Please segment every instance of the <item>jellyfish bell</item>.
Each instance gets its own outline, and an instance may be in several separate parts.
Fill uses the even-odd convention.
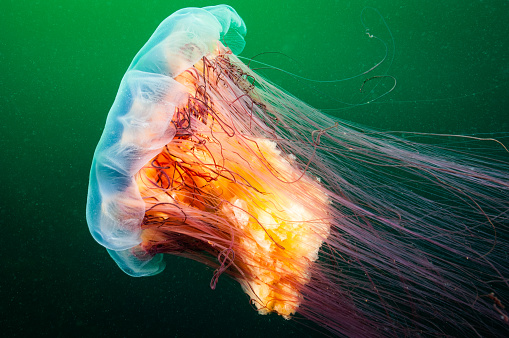
[[[505,321],[502,300],[491,294],[491,282],[507,286],[508,269],[503,258],[508,247],[506,237],[494,233],[507,230],[509,180],[507,160],[491,162],[480,156],[421,145],[331,118],[268,82],[240,61],[236,55],[244,49],[245,24],[232,7],[222,6],[182,9],[164,20],[134,59],[123,78],[92,161],[86,216],[92,236],[105,248],[123,271],[132,276],[151,276],[165,269],[163,254],[173,254],[194,259],[215,268],[210,285],[214,289],[224,273],[238,281],[260,314],[276,313],[288,319],[298,313],[326,327],[332,333],[353,336],[385,336],[421,332],[436,334],[451,326],[463,332],[494,332],[504,326],[487,326],[483,322]]]
[[[172,77],[188,68],[214,48],[214,41],[223,38],[241,51],[243,46],[244,23],[232,8],[227,6],[216,6],[203,9],[189,8],[178,11],[162,22],[156,31],[133,60],[122,80],[118,94],[108,116],[103,134],[96,149],[91,173],[87,214],[88,224],[94,238],[105,247],[114,250],[127,249],[139,243],[140,230],[139,225],[144,213],[144,204],[139,195],[133,176],[146,162],[157,154],[162,146],[170,142],[175,133],[171,122],[175,107],[182,105],[186,100],[186,89]],[[239,34],[228,33],[230,26]]]

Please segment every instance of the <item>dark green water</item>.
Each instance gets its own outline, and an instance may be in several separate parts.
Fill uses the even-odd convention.
[[[167,269],[160,275],[148,278],[131,278],[120,271],[105,250],[90,237],[85,219],[88,174],[94,150],[122,76],[134,56],[162,20],[178,8],[218,4],[209,1],[24,1],[2,0],[0,4],[0,46],[1,172],[2,186],[0,212],[1,236],[0,327],[8,335],[95,336],[131,336],[144,335],[185,337],[206,336],[279,336],[312,335],[315,331],[275,316],[259,316],[252,310],[247,298],[236,284],[222,277],[215,291],[209,289],[212,271],[193,262],[172,257],[167,257]],[[386,61],[372,74],[333,84],[300,83],[278,71],[264,71],[265,75],[298,97],[341,118],[383,129],[436,133],[471,134],[507,138],[509,130],[509,2],[501,0],[479,1],[298,1],[229,1],[243,18],[248,28],[247,45],[242,55],[248,57],[267,51],[284,53],[295,60],[276,54],[264,55],[257,58],[305,77],[322,80],[347,78],[364,72],[383,58],[385,50],[383,43],[368,37],[360,19],[364,6],[377,8],[390,28],[390,33],[374,10],[367,10],[362,17],[370,32],[386,42],[389,54]],[[358,103],[367,101],[358,90],[365,79],[382,72],[398,78],[395,90],[374,103],[351,107],[341,102]]]

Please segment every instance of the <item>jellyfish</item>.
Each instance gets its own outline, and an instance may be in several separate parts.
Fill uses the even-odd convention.
[[[87,221],[91,234],[127,275],[150,276],[165,270],[165,253],[190,258],[214,268],[210,286],[214,290],[226,275],[238,282],[259,314],[275,313],[289,320],[299,315],[317,323],[335,335],[365,337],[374,336],[459,334],[500,334],[508,329],[509,321],[504,305],[508,284],[509,163],[504,145],[491,140],[488,144],[502,151],[493,155],[444,146],[423,144],[334,118],[310,106],[257,74],[237,56],[245,47],[246,26],[232,6],[181,9],[165,19],[135,57],[122,80],[92,161],[87,202]]]

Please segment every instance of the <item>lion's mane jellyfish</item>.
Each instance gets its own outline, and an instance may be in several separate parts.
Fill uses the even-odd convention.
[[[237,59],[244,46],[245,25],[233,8],[223,6],[181,9],[163,21],[132,62],[122,81],[94,156],[88,194],[87,219],[91,233],[129,276],[150,276],[164,270],[163,253],[193,258],[215,268],[210,285],[214,290],[222,273],[238,281],[261,315],[274,312],[288,319],[297,313],[324,326],[334,334],[362,337],[431,334],[499,334],[507,329],[508,318],[504,308],[509,272],[507,231],[509,203],[509,167],[506,154],[476,155],[469,151],[416,143],[329,117],[268,82]],[[495,147],[504,148],[496,142],[474,141]]]

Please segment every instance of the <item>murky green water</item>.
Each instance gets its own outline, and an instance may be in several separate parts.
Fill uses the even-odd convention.
[[[3,331],[16,335],[82,335],[127,336],[144,335],[189,337],[204,336],[279,336],[312,335],[315,331],[275,316],[259,316],[252,310],[248,299],[234,282],[222,278],[214,292],[208,287],[213,271],[195,263],[172,257],[167,258],[168,267],[164,273],[150,278],[131,278],[119,270],[102,247],[95,243],[88,231],[85,219],[88,174],[93,153],[122,76],[134,56],[164,18],[181,7],[215,5],[209,1],[22,1],[3,0],[0,4],[0,82],[1,195],[0,220],[3,235],[1,241],[0,322]],[[251,57],[261,52],[282,52],[261,55],[255,58],[304,77],[321,80],[345,79],[361,74],[386,57],[385,61],[372,73],[336,83],[302,82],[280,71],[262,70],[265,75],[298,97],[341,118],[383,129],[438,133],[471,134],[507,137],[509,130],[509,2],[500,0],[486,1],[265,1],[237,1],[229,2],[245,20],[248,29],[247,44],[242,56]],[[387,78],[370,94],[374,81],[368,81],[362,94],[359,90],[364,80],[378,74],[389,74],[397,79],[397,86],[391,93],[370,104],[363,104],[393,85]]]

